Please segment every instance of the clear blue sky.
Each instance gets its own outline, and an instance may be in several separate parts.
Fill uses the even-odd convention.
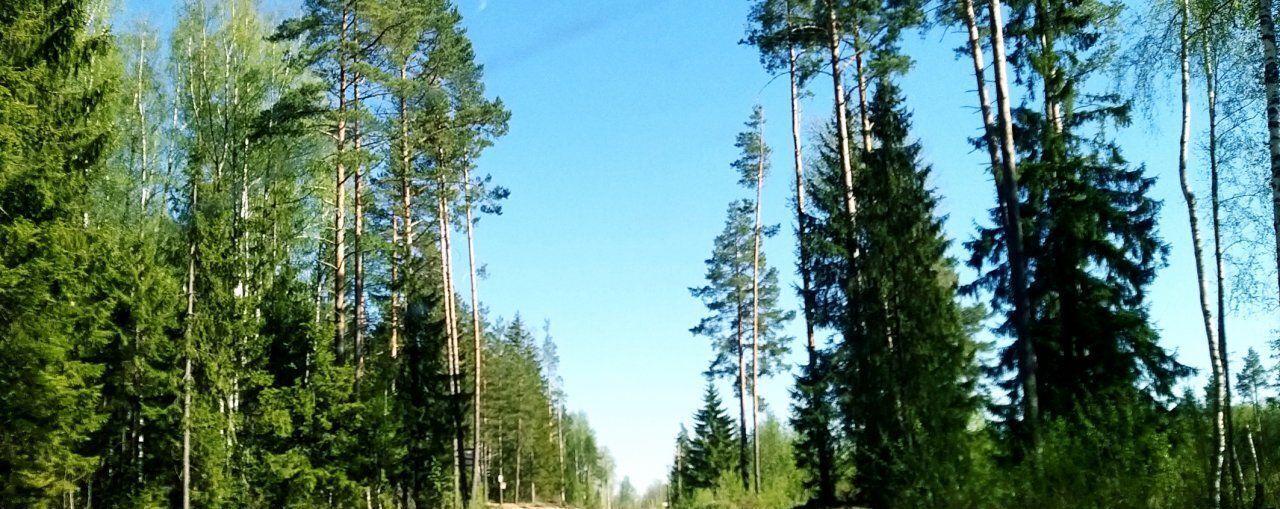
[[[623,474],[641,487],[666,475],[678,426],[697,408],[710,348],[688,332],[705,311],[687,290],[701,282],[712,239],[720,231],[728,201],[745,196],[728,165],[737,156],[732,142],[755,102],[763,103],[770,122],[766,137],[775,150],[774,172],[765,192],[765,221],[783,224],[782,233],[765,245],[769,261],[794,285],[788,100],[785,80],[770,82],[753,49],[737,44],[745,31],[748,2],[735,0],[578,0],[574,1],[458,0],[492,94],[501,97],[513,113],[509,134],[481,159],[482,168],[513,191],[502,216],[481,220],[476,249],[490,276],[480,282],[481,297],[492,314],[509,317],[518,312],[533,325],[550,319],[571,408],[585,411]],[[936,30],[908,36],[904,46],[917,63],[902,81],[926,161],[931,164],[956,257],[992,204],[994,190],[982,159],[966,143],[979,127],[971,66],[952,51],[964,41],[955,31]],[[1151,311],[1167,345],[1192,367],[1206,368],[1207,351],[1198,312],[1185,209],[1176,182],[1177,113],[1170,96],[1151,118],[1119,133],[1127,156],[1159,178],[1154,195],[1165,202],[1160,233],[1173,246],[1168,266],[1152,288]],[[1250,346],[1262,347],[1277,323],[1273,314],[1232,318],[1232,354],[1235,359]],[[162,0],[140,0],[125,3],[119,18],[147,16],[164,27],[175,8]],[[765,381],[761,389],[770,408],[785,417],[790,374]],[[818,81],[804,107],[810,128],[830,114],[826,82]],[[267,12],[290,13],[296,0],[271,1]],[[797,321],[788,328],[799,339],[804,327]],[[784,304],[798,309],[797,299],[788,291]]]

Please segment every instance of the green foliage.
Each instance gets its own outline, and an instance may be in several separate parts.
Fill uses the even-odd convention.
[[[812,502],[820,506],[834,505],[836,498],[836,445],[837,439],[833,425],[836,421],[836,411],[832,394],[829,367],[829,352],[815,352],[815,361],[802,365],[791,393],[793,400],[791,424],[796,431],[794,462],[802,474],[802,484],[813,496]]]
[[[86,446],[107,420],[102,391],[105,368],[102,357],[113,333],[112,314],[117,305],[106,272],[114,270],[109,232],[90,220],[90,191],[98,185],[111,140],[108,113],[120,70],[97,65],[111,53],[110,37],[90,27],[90,1],[42,2],[8,1],[0,6],[0,145],[0,417],[0,499],[13,506],[52,507],[91,475],[97,465],[99,452]]]
[[[494,474],[487,479],[489,492],[495,501],[500,488],[496,475],[503,475],[507,485],[503,498],[507,501],[534,501],[535,486],[539,499],[548,500],[560,493],[563,481],[559,455],[557,422],[559,415],[556,411],[533,334],[526,327],[518,315],[513,321],[490,336],[485,355],[488,377],[485,381],[486,397],[482,410],[487,424],[485,442],[492,445],[491,469]],[[594,460],[588,456],[577,460]]]
[[[751,115],[745,124],[746,130],[738,134],[734,146],[740,150],[740,157],[732,163],[731,167],[738,172],[739,184],[752,188],[764,183],[760,180],[767,176],[770,165],[771,150],[765,142],[763,138],[765,123],[763,106],[757,105],[753,107]]]
[[[736,437],[733,429],[734,423],[726,413],[718,393],[712,383],[708,382],[703,399],[703,405],[694,416],[694,435],[688,439],[687,450],[681,451],[686,455],[682,460],[684,471],[679,481],[685,494],[697,489],[709,489],[714,487],[724,473],[734,472],[739,459],[735,444]]]
[[[739,200],[730,204],[724,231],[716,237],[711,258],[706,260],[706,286],[690,289],[693,295],[701,300],[709,312],[691,332],[711,339],[715,357],[708,369],[708,375],[736,379],[743,352],[750,349],[753,323],[752,317],[753,225],[754,203],[749,200]],[[788,338],[782,335],[782,325],[794,317],[794,311],[780,309],[778,302],[780,288],[776,269],[767,266],[765,255],[760,255],[761,274],[759,284],[760,301],[759,362],[758,369],[761,376],[768,376],[781,368],[782,358],[788,350]],[[765,229],[768,236],[775,229]]]
[[[945,249],[941,220],[934,215],[936,199],[927,188],[928,169],[918,163],[920,144],[908,142],[909,118],[901,104],[900,91],[889,78],[879,80],[869,109],[875,146],[866,156],[864,171],[859,172],[855,188],[858,207],[852,244],[855,252],[845,293],[849,316],[835,354],[836,369],[833,388],[841,411],[841,420],[853,449],[855,478],[860,498],[873,507],[944,507],[959,501],[956,492],[968,483],[971,468],[969,424],[977,414],[975,348],[966,333],[956,295],[955,280]]]
[[[1162,432],[1164,417],[1138,405],[1128,406],[1088,405],[1086,410],[1068,419],[1046,421],[1038,458],[1016,466],[1009,472],[1007,494],[1009,498],[1001,504],[1006,507],[1085,508],[1141,508],[1186,507],[1190,499],[1178,497],[1177,489],[1182,473],[1173,460],[1169,434]],[[1208,485],[1197,479],[1200,485]]]
[[[1106,130],[1129,123],[1127,101],[1116,95],[1087,95],[1082,92],[1091,73],[1107,61],[1113,48],[1113,23],[1119,4],[1091,1],[1078,5],[1052,1],[1042,4],[1016,3],[1009,31],[1027,44],[1011,42],[1013,63],[1038,79],[1028,82],[1044,102],[1044,107],[1029,105],[1015,111],[1020,177],[1024,243],[1029,263],[1029,300],[1034,311],[1028,334],[1038,360],[1037,378],[1041,419],[1070,419],[1078,413],[1091,414],[1085,405],[1110,405],[1150,405],[1153,398],[1171,399],[1175,382],[1189,371],[1161,346],[1147,314],[1146,293],[1168,250],[1156,235],[1160,203],[1149,196],[1154,180],[1126,161]],[[988,291],[997,310],[1011,317],[1009,293],[1000,289],[1009,276],[1000,228],[982,228],[977,239],[967,244],[973,254],[968,264],[983,275],[967,288],[968,292]],[[1022,399],[1016,376],[1002,379],[1010,404],[997,409],[1012,436],[1026,438],[1017,409]],[[996,372],[1003,376],[1015,371],[1019,342],[1005,348]],[[1114,418],[1105,422],[1123,424],[1137,421]],[[1007,321],[1001,331],[1012,330]],[[1116,430],[1123,437],[1131,431]]]
[[[562,422],[564,450],[564,473],[565,501],[568,506],[573,507],[597,509],[606,505],[605,494],[602,489],[611,475],[611,461],[606,450],[598,445],[595,434],[583,413],[564,414]]]

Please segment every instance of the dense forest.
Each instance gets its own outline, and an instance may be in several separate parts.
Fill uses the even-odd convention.
[[[113,7],[105,0],[0,0],[0,508],[480,507],[501,502],[537,502],[584,509],[731,508],[1266,508],[1280,505],[1280,338],[1232,363],[1227,314],[1250,312],[1273,319],[1280,303],[1280,62],[1272,1],[1172,0],[1128,4],[1106,0],[752,0],[743,38],[769,75],[790,85],[789,151],[768,146],[765,108],[750,104],[722,178],[740,186],[688,298],[706,312],[689,332],[710,345],[700,405],[675,437],[668,478],[640,490],[618,470],[583,412],[570,410],[552,328],[488,314],[480,295],[485,274],[474,236],[482,218],[500,215],[510,192],[481,168],[482,155],[506,134],[511,112],[490,94],[457,5],[450,0],[306,0],[291,17],[272,19],[255,0],[181,0],[173,27],[113,26]],[[983,158],[993,207],[967,238],[949,238],[902,79],[914,68],[904,37],[939,26],[968,35],[956,54],[974,73],[944,84],[971,93],[972,116],[949,120]],[[1165,343],[1150,314],[1150,287],[1173,249],[1188,249],[1195,262],[1194,283],[1200,316],[1210,370],[1198,374]],[[1165,174],[1124,158],[1118,132],[1159,108],[1180,112],[1176,175],[1187,214],[1180,224],[1161,223],[1152,187]],[[795,228],[796,267],[771,267],[763,251],[785,224]],[[788,217],[766,216],[765,187],[791,185]],[[790,385],[790,408],[768,407],[758,389],[767,382]],[[1192,243],[1174,247],[1160,236],[1168,228],[1189,228]],[[830,103],[804,117],[800,104],[820,89]],[[1181,85],[1172,104],[1156,89],[1164,76]],[[803,322],[804,338],[787,335],[793,321]]]
[[[490,498],[560,500],[582,508],[601,505],[612,465],[583,414],[569,412],[549,331],[540,335],[519,317],[508,320],[485,316],[477,291],[478,258],[471,235],[482,214],[497,214],[506,192],[476,168],[475,158],[504,132],[508,112],[487,96],[457,9],[446,1],[309,1],[298,18],[269,23],[252,0],[184,2],[174,29],[162,38],[153,29],[114,30],[106,2],[17,0],[0,3],[0,375],[0,507],[456,507]],[[471,262],[466,270],[452,266],[455,251]],[[454,274],[470,274],[465,294]]]

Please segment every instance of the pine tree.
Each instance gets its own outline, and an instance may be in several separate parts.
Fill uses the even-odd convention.
[[[752,200],[739,200],[730,204],[725,230],[716,237],[711,258],[707,259],[706,286],[690,289],[691,293],[702,301],[711,313],[690,331],[711,340],[715,356],[706,373],[713,377],[736,378],[735,392],[739,401],[739,425],[738,436],[740,448],[739,470],[744,488],[751,487],[749,440],[747,428],[747,398],[753,389],[749,384],[748,369],[767,377],[778,369],[787,349],[788,339],[781,335],[781,325],[793,317],[794,312],[780,310],[777,302],[779,291],[776,270],[767,266],[764,256],[760,255],[759,304],[759,332],[754,331],[753,308],[754,230],[754,206]],[[753,366],[747,356],[749,347],[758,351],[758,363]],[[763,229],[763,235],[771,236],[777,227]],[[758,338],[757,345],[749,340],[753,336]]]

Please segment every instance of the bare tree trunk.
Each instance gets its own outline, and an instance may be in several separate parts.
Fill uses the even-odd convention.
[[[334,250],[334,292],[335,350],[340,361],[343,357],[346,332],[346,304],[345,295],[346,265],[345,257],[346,253],[345,237],[346,221],[346,172],[347,112],[348,63],[343,46],[347,38],[351,14],[345,2],[340,17],[338,60],[339,67],[337,137],[337,149],[335,171]]]
[[[410,146],[410,136],[407,99],[402,96],[399,100],[400,128],[401,143],[400,150],[401,175],[400,179],[401,203],[400,231],[398,239],[402,244],[395,248],[398,253],[392,267],[391,317],[390,356],[394,359],[398,356],[399,340],[403,326],[403,309],[406,305],[403,282],[407,275],[407,266],[412,257],[413,236],[411,171],[412,167],[412,150]],[[400,79],[407,80],[407,61],[400,68]]]
[[[566,495],[566,477],[565,472],[566,468],[565,453],[565,447],[563,425],[563,417],[564,405],[558,402],[556,408],[559,465],[561,482],[560,491],[560,503],[562,506],[568,503]]]
[[[815,318],[816,300],[812,287],[811,259],[806,240],[808,236],[808,223],[806,209],[806,188],[801,127],[800,83],[798,64],[798,55],[794,42],[788,42],[788,71],[790,84],[791,129],[795,178],[797,233],[799,257],[798,266],[801,277],[801,293],[805,323],[806,345],[809,372],[813,374],[817,372],[818,356],[815,335]],[[828,500],[834,492],[830,474],[831,465],[825,464],[827,443],[817,444],[819,457],[819,499]],[[787,9],[787,26],[788,34],[794,29],[791,18],[792,6],[788,0]],[[683,494],[682,488],[676,492]]]
[[[854,197],[850,142],[848,135],[848,113],[845,100],[846,93],[842,80],[843,73],[841,64],[840,31],[836,9],[835,0],[827,0],[828,28],[828,43],[837,125],[837,140],[845,194],[846,210],[852,219],[856,211],[856,202]]]
[[[1208,343],[1212,367],[1211,384],[1214,390],[1214,397],[1211,403],[1214,416],[1213,438],[1215,444],[1211,461],[1212,470],[1211,493],[1214,509],[1222,506],[1222,482],[1226,445],[1223,389],[1222,378],[1224,374],[1217,334],[1214,324],[1213,310],[1210,303],[1209,288],[1205,270],[1196,199],[1189,180],[1188,172],[1189,146],[1191,131],[1191,107],[1189,93],[1190,80],[1188,31],[1190,14],[1189,0],[1182,0],[1182,18],[1180,22],[1180,48],[1182,119],[1182,126],[1179,149],[1179,176],[1183,194],[1188,210],[1188,217],[1191,231],[1202,317]]]
[[[1213,227],[1214,255],[1217,297],[1217,336],[1219,361],[1221,365],[1219,397],[1222,398],[1221,405],[1225,451],[1227,459],[1227,467],[1231,475],[1233,502],[1237,506],[1243,497],[1243,475],[1235,448],[1228,347],[1226,334],[1225,279],[1221,232],[1219,183],[1220,179],[1217,152],[1217,96],[1216,52],[1210,43],[1212,36],[1207,35],[1202,38],[1203,46],[1202,50],[1206,84],[1206,93],[1209,128],[1208,150],[1211,181],[1211,212]]]
[[[806,330],[806,338],[811,368],[816,359],[816,345],[814,327],[814,310],[816,306],[812,292],[812,278],[807,244],[803,241],[807,236],[805,177],[804,173],[801,124],[800,85],[799,81],[798,56],[794,43],[788,43],[789,56],[788,61],[790,84],[791,117],[791,130],[793,146],[793,154],[796,183],[796,211],[799,254],[799,269],[802,285],[801,289]],[[788,33],[792,30],[791,19],[791,5],[788,1],[787,22]]]
[[[140,187],[140,205],[141,211],[145,216],[150,194],[148,164],[148,135],[150,131],[146,125],[146,114],[145,99],[143,95],[143,78],[146,65],[146,34],[140,34],[139,41],[137,71],[138,75],[137,86],[137,91],[134,98],[136,105],[139,122],[141,140],[140,145],[141,152],[140,163],[141,182]]]
[[[1038,447],[1038,433],[1039,403],[1036,385],[1037,361],[1034,342],[1029,332],[1031,311],[1027,288],[1027,266],[1023,245],[1016,152],[1014,147],[1013,126],[1007,76],[1001,0],[988,0],[991,29],[991,40],[996,93],[999,115],[999,129],[1002,153],[1002,172],[998,181],[1001,200],[1005,203],[1004,230],[1014,305],[1014,326],[1019,345],[1020,368],[1018,374],[1023,394],[1023,424],[1033,451]]]
[[[1272,0],[1258,0],[1259,33],[1263,51],[1263,82],[1265,92],[1268,134],[1269,159],[1271,171],[1271,188],[1273,204],[1273,230],[1276,244],[1277,282],[1280,286],[1280,62],[1278,62],[1276,33]]]
[[[462,412],[461,371],[459,334],[457,326],[456,293],[453,283],[450,209],[447,195],[448,189],[445,177],[441,175],[438,210],[440,233],[441,265],[444,290],[444,306],[446,317],[447,345],[449,380],[454,426],[453,449],[454,459],[453,466],[455,495],[461,503],[466,504],[469,492],[466,480],[463,451],[465,442],[465,430]]]
[[[759,296],[761,231],[761,206],[767,154],[764,149],[764,118],[762,109],[761,118],[758,127],[761,148],[757,165],[756,196],[754,216],[753,247],[752,296],[753,301],[752,312],[752,356],[751,387],[752,409],[753,485],[756,494],[760,493],[760,451],[758,433],[759,398],[758,393],[760,324],[760,301]]]
[[[1253,469],[1255,477],[1254,480],[1254,494],[1253,507],[1259,509],[1265,506],[1265,490],[1262,478],[1260,463],[1254,439],[1253,432],[1246,427],[1246,435],[1252,459]]]
[[[968,35],[968,42],[972,59],[983,125],[984,138],[993,174],[993,180],[997,182],[997,194],[1001,207],[1006,207],[1003,194],[999,192],[999,187],[998,183],[1001,177],[1002,162],[1000,155],[1000,147],[999,134],[992,115],[990,101],[985,78],[985,64],[973,0],[963,0],[964,20]]]
[[[472,436],[473,458],[471,473],[473,493],[479,482],[479,462],[474,460],[474,456],[480,447],[481,414],[482,340],[482,327],[479,308],[476,259],[474,241],[472,209],[471,182],[469,176],[470,164],[464,162],[463,168],[466,230],[469,266],[471,309],[473,332],[473,368],[474,382],[472,403],[473,407]]]
[[[746,385],[745,364],[745,341],[743,327],[743,315],[742,304],[738,304],[737,337],[738,396],[740,409],[739,458],[739,468],[744,491],[750,489],[749,469],[747,465],[748,451],[746,415],[746,397],[748,389]]]
[[[517,441],[516,453],[515,484],[515,488],[513,500],[518,503],[521,495],[522,469],[522,447],[523,443],[522,426],[522,419],[518,417],[517,424],[517,433],[516,437]]]
[[[192,221],[188,251],[186,316],[184,326],[184,354],[182,424],[183,431],[182,446],[182,509],[190,509],[191,460],[191,402],[194,382],[192,361],[193,349],[195,298],[196,259],[197,250],[195,222]],[[196,214],[198,202],[198,181],[191,181],[191,213]]]
[[[364,272],[364,256],[362,244],[364,221],[363,196],[363,178],[364,164],[362,159],[356,163],[353,178],[353,189],[354,227],[353,231],[354,293],[355,320],[353,333],[356,362],[355,378],[358,386],[363,377],[367,355],[364,335],[365,321]],[[357,118],[354,123],[353,136],[353,145],[355,153],[359,158],[362,145],[360,120]],[[359,93],[361,76],[357,74],[353,80],[353,106],[359,116],[361,99]]]

